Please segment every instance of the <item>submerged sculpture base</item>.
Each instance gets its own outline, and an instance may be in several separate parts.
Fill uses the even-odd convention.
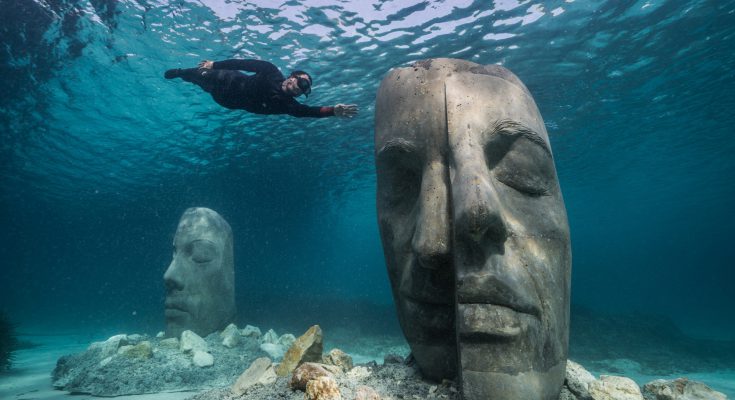
[[[487,393],[492,393],[501,399],[536,400],[546,399],[553,400],[559,398],[559,390],[547,383],[553,381],[558,376],[564,374],[566,366],[564,362],[544,373],[532,371],[513,375],[500,373],[481,372],[462,370],[462,400],[479,400],[487,398]]]

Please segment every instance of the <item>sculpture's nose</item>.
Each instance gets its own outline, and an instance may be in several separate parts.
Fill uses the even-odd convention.
[[[439,269],[451,262],[450,249],[450,214],[448,197],[449,193],[448,174],[446,166],[442,162],[438,161],[429,164],[423,172],[420,192],[418,202],[416,225],[412,241],[412,248],[418,259],[420,266],[430,269]]]
[[[480,174],[472,174],[474,175],[461,177],[453,187],[453,200],[455,223],[455,231],[458,243],[471,243],[483,248],[493,244],[500,245],[505,241],[508,235],[508,231],[500,210],[500,204],[495,191],[485,177]]]
[[[174,258],[167,269],[164,274],[164,282],[167,294],[174,291],[182,290],[184,286],[182,281],[180,272],[178,270],[178,264]]]

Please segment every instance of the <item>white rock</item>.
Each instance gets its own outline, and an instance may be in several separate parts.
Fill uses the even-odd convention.
[[[275,331],[273,329],[269,329],[263,337],[262,336],[261,342],[264,343],[270,343],[277,344],[278,342],[278,338],[279,338]]]
[[[260,349],[268,354],[274,359],[280,359],[284,356],[286,349],[282,346],[278,344],[270,343],[264,343],[260,345]]]
[[[113,357],[111,356],[105,358],[99,362],[100,367],[103,367],[107,365],[111,361]]]
[[[601,375],[600,379],[589,383],[588,392],[594,400],[642,400],[644,399],[638,386],[634,381],[626,377]]]
[[[581,398],[589,398],[589,384],[596,380],[595,377],[579,364],[568,359],[566,367],[566,374],[565,383],[570,392]]]
[[[87,348],[90,350],[99,349],[102,358],[108,357],[116,354],[120,346],[127,344],[127,335],[123,334],[118,334],[120,335],[115,335],[102,342],[94,342]]]
[[[231,323],[221,332],[220,333],[220,337],[224,339],[226,337],[230,335],[234,332],[239,334],[239,330],[235,324]]]
[[[286,349],[289,349],[293,344],[296,340],[296,337],[292,334],[285,334],[280,336],[278,340],[278,344],[279,344]]]
[[[274,369],[271,360],[266,357],[262,357],[255,360],[240,376],[230,390],[237,395],[242,395],[250,388],[256,385],[268,385],[272,384],[276,381],[277,377]]]
[[[230,323],[220,334],[221,339],[222,337],[222,345],[228,348],[233,348],[239,344],[240,338],[240,333],[236,325]]]
[[[199,350],[204,352],[208,352],[208,346],[206,342],[200,336],[193,332],[189,330],[182,331],[180,342],[180,350],[185,353],[193,352]]]
[[[249,325],[245,325],[247,326],[241,330],[240,334],[243,336],[249,337],[257,339],[260,338],[262,334],[260,329],[257,327]]]
[[[212,366],[214,363],[214,357],[210,354],[206,352],[199,350],[194,350],[193,356],[192,360],[193,364],[201,368]]]

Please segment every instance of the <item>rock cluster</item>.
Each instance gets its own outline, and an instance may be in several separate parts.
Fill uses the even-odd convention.
[[[271,329],[263,336],[259,328],[248,325],[242,330],[231,324],[222,331],[202,338],[190,331],[183,332],[179,338],[149,337],[145,335],[116,335],[104,341],[92,343],[84,353],[61,357],[53,373],[53,384],[57,388],[73,392],[108,396],[217,388],[192,397],[197,400],[248,400],[278,398],[286,400],[359,400],[430,399],[460,400],[455,382],[445,380],[441,384],[425,381],[414,365],[399,356],[387,355],[382,366],[374,362],[354,366],[350,356],[337,348],[323,354],[323,334],[318,325],[312,326],[299,339],[289,334],[279,336]],[[567,364],[566,376],[559,400],[726,400],[726,396],[701,383],[682,378],[674,380],[656,380],[641,387],[626,377],[602,375],[598,380],[582,366],[570,360]],[[277,365],[262,347],[265,343],[288,348],[282,361]]]
[[[279,376],[270,372],[269,379],[252,384],[244,391],[235,384],[232,388],[215,390],[194,396],[191,400],[251,400],[269,398],[292,400],[391,400],[399,399],[460,400],[455,382],[445,380],[441,384],[425,381],[417,369],[397,356],[386,356],[383,366],[373,362],[353,367],[350,356],[338,349],[333,349],[328,353],[321,356],[321,362],[305,361],[303,357],[289,356],[289,365],[297,365],[290,374]],[[671,381],[655,381],[645,385],[642,391],[636,383],[626,377],[603,375],[597,379],[581,365],[570,360],[567,364],[566,377],[559,399],[564,400],[696,400],[703,399],[722,400],[727,398],[700,383],[683,379]],[[304,351],[319,340],[321,330],[314,326],[295,342],[286,355],[308,355],[309,360],[316,358],[317,353]],[[247,370],[255,369],[256,362]],[[270,359],[265,363],[271,368]]]
[[[248,325],[242,330],[232,323],[222,331],[214,333],[203,338],[191,331],[183,331],[179,338],[166,338],[162,332],[153,337],[136,334],[130,335],[122,334],[113,336],[101,342],[94,342],[82,353],[64,356],[59,359],[52,375],[52,382],[55,388],[77,393],[84,393],[99,396],[115,396],[169,391],[198,390],[231,385],[253,360],[266,355],[260,347],[263,343],[260,328]],[[276,339],[288,344],[293,335],[285,335]]]
[[[289,393],[304,392],[303,399],[310,400],[343,400],[339,380],[359,380],[371,374],[364,366],[353,368],[352,358],[344,352],[338,349],[332,349],[328,354],[323,354],[323,337],[322,330],[318,325],[314,325],[298,338],[295,338],[279,364],[275,367],[275,374],[265,381],[260,378],[266,374],[264,371],[271,366],[270,359],[258,359],[243,373],[236,384],[231,387],[231,393],[242,398],[259,398],[272,397],[278,390],[277,385],[272,385],[277,382],[276,375],[283,382],[287,382],[286,386]],[[376,390],[368,386],[363,385],[354,391],[355,398],[363,400],[381,400],[380,396]],[[266,334],[271,342],[276,338],[275,332]],[[224,394],[213,394],[222,398]]]
[[[565,383],[560,396],[559,400],[705,400],[723,400],[727,398],[724,394],[714,391],[703,383],[681,378],[673,380],[655,380],[644,385],[642,390],[633,380],[626,377],[618,376],[602,375],[597,379],[580,365],[569,359],[567,366]]]

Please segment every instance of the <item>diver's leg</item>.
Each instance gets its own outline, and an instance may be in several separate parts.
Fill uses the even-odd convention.
[[[200,68],[189,68],[187,69],[173,69],[166,71],[164,75],[166,79],[181,78],[185,81],[193,83],[201,87],[206,92],[211,93],[218,85],[222,81],[224,77],[221,70],[216,70]]]

